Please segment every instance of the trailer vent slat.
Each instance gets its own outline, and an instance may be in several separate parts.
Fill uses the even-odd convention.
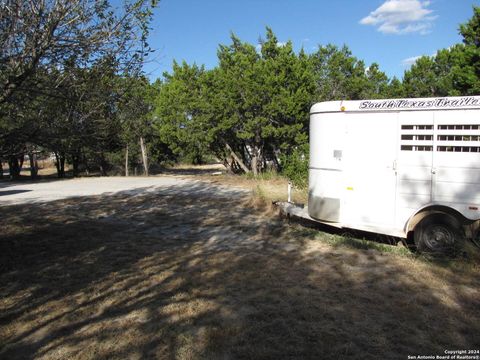
[[[478,130],[480,129],[480,125],[471,124],[465,125],[454,125],[444,124],[442,125],[438,125],[438,129],[441,130]]]
[[[433,135],[418,135],[402,134],[401,136],[401,140],[410,140],[425,141],[429,141],[433,140]]]
[[[437,140],[442,141],[480,141],[480,135],[438,135],[437,138]]]
[[[435,151],[444,152],[455,152],[478,153],[480,152],[480,146],[468,146],[469,141],[471,145],[478,145],[471,142],[476,142],[480,141],[480,124],[442,124],[437,126],[440,133],[436,138],[439,143]]]
[[[423,124],[406,124],[401,126],[401,140],[400,147],[401,151],[414,151],[429,152],[433,151],[433,125]]]
[[[431,151],[433,150],[433,146],[424,146],[406,145],[402,145],[401,148],[402,151]]]
[[[437,149],[437,151],[442,152],[467,152],[476,153],[480,152],[480,147],[456,146],[438,146]]]
[[[402,125],[401,128],[403,130],[433,130],[433,125]]]

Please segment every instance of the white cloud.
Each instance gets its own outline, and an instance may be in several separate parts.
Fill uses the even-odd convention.
[[[406,66],[410,66],[414,64],[418,59],[422,57],[423,56],[413,56],[415,57],[410,57],[403,60],[402,61],[402,65]]]
[[[387,0],[379,7],[367,16],[360,20],[360,24],[376,26],[378,31],[389,34],[401,34],[417,32],[421,34],[425,34],[429,32],[436,17],[432,15],[433,10],[429,9],[430,1],[414,0]]]

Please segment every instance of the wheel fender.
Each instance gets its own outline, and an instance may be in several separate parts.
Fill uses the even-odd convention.
[[[419,209],[415,214],[411,216],[406,225],[405,232],[407,234],[415,230],[415,227],[425,218],[431,215],[436,214],[443,214],[447,216],[457,223],[459,226],[464,223],[464,218],[461,213],[454,209],[446,206],[438,205],[428,205]]]

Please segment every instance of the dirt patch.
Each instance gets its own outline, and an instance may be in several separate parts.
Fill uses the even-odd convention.
[[[197,181],[177,181],[154,184],[57,200],[0,207],[1,228],[0,245],[0,358],[17,359],[31,358],[46,359],[147,358],[176,359],[276,359],[283,358],[338,359],[405,358],[409,355],[442,355],[446,349],[474,349],[479,347],[480,319],[480,278],[477,270],[471,268],[455,271],[413,259],[377,251],[334,246],[322,240],[334,235],[316,232],[287,224],[252,206],[249,192]]]

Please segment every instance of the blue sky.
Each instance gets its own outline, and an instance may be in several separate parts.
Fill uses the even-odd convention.
[[[162,73],[171,70],[173,60],[202,64],[209,68],[216,66],[218,44],[230,44],[230,32],[234,33],[242,40],[257,45],[259,37],[265,37],[265,26],[271,27],[281,43],[291,39],[297,52],[302,46],[308,52],[314,52],[318,45],[335,44],[339,46],[346,44],[357,58],[364,60],[368,65],[376,61],[387,75],[401,77],[413,59],[421,55],[433,55],[439,49],[448,47],[461,41],[458,31],[459,24],[467,21],[473,14],[472,5],[480,6],[480,1],[463,0],[252,0],[162,0],[155,11],[149,43],[157,51],[143,68],[151,80],[161,77]]]

